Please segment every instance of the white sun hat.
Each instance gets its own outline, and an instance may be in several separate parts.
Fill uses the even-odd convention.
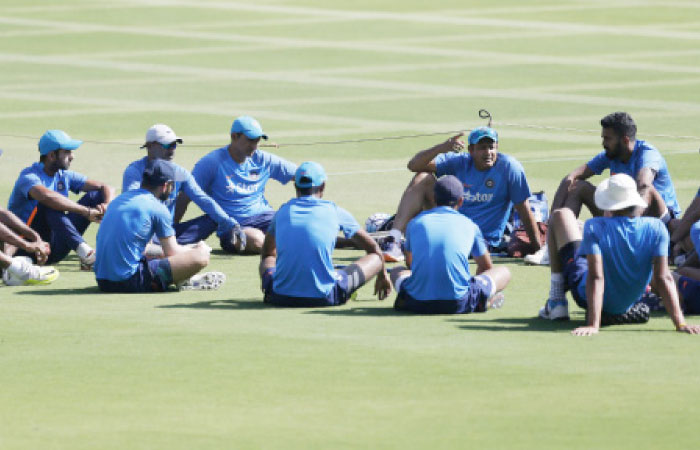
[[[632,206],[636,206],[644,208],[648,206],[638,193],[636,183],[633,178],[626,174],[616,174],[600,183],[595,192],[594,198],[596,206],[602,210],[609,211],[614,211],[624,209]]]

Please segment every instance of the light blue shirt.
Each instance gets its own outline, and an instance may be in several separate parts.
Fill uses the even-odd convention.
[[[346,238],[351,238],[359,228],[359,224],[348,212],[329,201],[310,196],[293,199],[281,206],[275,215],[268,233],[274,233],[277,251],[276,270],[274,276],[273,288],[275,293],[286,296],[310,298],[326,298],[335,285],[336,277],[332,260],[332,255],[338,233],[341,230]]]
[[[137,270],[144,250],[154,234],[160,239],[169,237],[174,235],[171,215],[167,208],[149,191],[140,188],[123,193],[110,202],[97,234],[96,261],[94,265],[96,278],[114,281],[122,281],[131,277]]]
[[[653,261],[655,257],[668,256],[669,234],[661,220],[649,217],[598,217],[587,220],[584,225],[583,240],[578,252],[581,255],[597,254],[602,256],[604,279],[603,311],[610,314],[623,314],[637,301],[644,292],[652,277]],[[578,288],[581,298],[586,298],[585,288],[587,273]]]
[[[484,255],[487,250],[481,231],[471,220],[452,208],[445,206],[441,206],[421,213],[408,223],[405,244],[412,257],[411,276],[402,284],[402,288],[412,297],[417,300],[455,300],[463,298],[468,292],[470,284],[469,260],[470,254],[476,257]]]
[[[241,164],[234,161],[229,154],[227,147],[222,147],[209,153],[197,162],[192,172],[196,181],[205,192],[218,203],[227,214],[239,222],[243,219],[272,210],[264,195],[265,186],[269,179],[275,179],[284,185],[294,178],[297,166],[275,155],[259,150]]]
[[[68,197],[68,191],[79,193],[86,181],[87,177],[79,173],[68,170],[59,170],[52,176],[46,175],[43,162],[36,162],[31,166],[26,168],[21,171],[9,199],[8,205],[8,209],[26,223],[32,213],[38,202],[29,196],[29,191],[35,186],[39,185]]]
[[[611,176],[618,173],[624,173],[630,176],[636,180],[637,175],[640,170],[647,167],[655,171],[655,176],[653,182],[653,186],[659,193],[663,199],[668,209],[678,218],[681,213],[681,209],[677,201],[675,190],[665,160],[657,149],[645,141],[641,140],[637,140],[632,154],[627,163],[623,163],[617,160],[608,158],[603,151],[597,155],[587,163],[588,168],[597,175],[601,174],[605,169],[609,169]]]
[[[464,185],[464,199],[463,206],[458,210],[463,214],[471,219],[480,229],[488,244],[497,246],[501,240],[513,205],[521,203],[530,197],[531,193],[526,179],[524,170],[516,159],[505,154],[499,153],[496,163],[489,170],[481,171],[474,166],[472,157],[467,153],[447,153],[436,156],[435,161],[437,169],[436,173],[438,177],[449,174],[456,176]]]
[[[176,164],[172,163],[175,168],[179,173],[178,178],[186,180],[175,182],[173,191],[169,197],[164,203],[170,212],[172,218],[174,214],[177,196],[182,189],[193,202],[197,205],[213,220],[218,224],[217,235],[221,236],[236,225],[237,223],[233,218],[229,217],[217,203],[202,190],[193,177],[187,170]],[[149,158],[145,157],[141,159],[133,162],[125,169],[123,177],[122,192],[141,188],[142,176]]]

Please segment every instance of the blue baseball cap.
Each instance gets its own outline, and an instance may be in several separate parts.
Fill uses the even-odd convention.
[[[62,130],[48,130],[41,137],[38,144],[40,155],[44,155],[60,149],[67,150],[74,150],[84,143],[82,141],[73,139]]]
[[[143,179],[149,186],[160,186],[168,182],[184,181],[185,177],[179,172],[174,164],[168,161],[161,159],[148,160],[143,173]]]
[[[489,127],[482,126],[474,129],[471,131],[468,137],[468,143],[471,145],[477,144],[481,140],[485,138],[491,139],[495,142],[498,142],[498,136],[497,132],[493,129]]]
[[[309,161],[301,164],[296,171],[295,176],[295,185],[299,188],[305,188],[318,187],[325,183],[327,177],[322,166],[315,162]]]
[[[252,117],[248,116],[240,116],[234,120],[231,129],[231,134],[236,133],[243,133],[247,138],[251,139],[255,139],[262,138],[266,140],[268,139],[268,136],[264,134],[262,128],[257,120]]]
[[[437,180],[434,187],[434,193],[435,201],[438,206],[455,206],[463,195],[463,185],[458,178],[452,175],[444,175]]]

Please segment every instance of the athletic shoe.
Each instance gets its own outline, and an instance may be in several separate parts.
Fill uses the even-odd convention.
[[[93,248],[84,258],[79,256],[80,266],[80,270],[85,271],[92,271],[96,258],[96,253]]]
[[[559,300],[555,301],[551,300],[547,300],[545,306],[540,309],[539,313],[539,317],[543,319],[550,320],[569,320],[568,306],[568,302],[565,300]]]
[[[524,258],[525,265],[549,265],[550,263],[549,258],[549,254],[547,244],[541,247],[538,251],[530,255],[526,255]]]
[[[492,296],[487,300],[486,305],[487,309],[498,309],[502,307],[505,301],[505,297],[503,292],[499,291]]]
[[[628,324],[639,324],[648,322],[650,318],[650,309],[648,305],[642,302],[638,302],[631,306],[629,310],[622,314],[615,315],[607,314],[604,311],[601,315],[601,326]]]
[[[51,266],[42,267],[42,266],[33,265],[31,260],[27,257],[14,257],[13,261],[19,258],[22,261],[21,272],[13,272],[5,268],[2,278],[6,285],[11,286],[20,286],[47,285],[58,279],[59,275],[58,270]]]
[[[225,274],[218,272],[206,272],[201,274],[197,274],[177,285],[179,290],[213,290],[217,289],[225,282],[226,278]]]
[[[640,297],[639,302],[645,304],[649,307],[650,311],[661,311],[665,310],[663,303],[661,298],[651,291],[650,287],[648,285],[645,293]]]
[[[383,257],[385,262],[402,262],[405,258],[400,243],[396,242],[394,236],[389,236],[381,246]]]

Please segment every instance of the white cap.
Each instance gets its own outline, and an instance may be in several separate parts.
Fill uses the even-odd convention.
[[[607,211],[615,211],[634,206],[645,208],[648,206],[638,193],[636,183],[633,178],[626,174],[619,173],[614,175],[600,183],[596,189],[594,198],[596,206],[602,210]]]
[[[149,128],[145,137],[145,143],[153,142],[157,142],[161,144],[168,145],[175,141],[182,143],[182,139],[178,137],[170,127],[164,124],[156,124]],[[147,145],[145,144],[140,148],[143,148]]]

